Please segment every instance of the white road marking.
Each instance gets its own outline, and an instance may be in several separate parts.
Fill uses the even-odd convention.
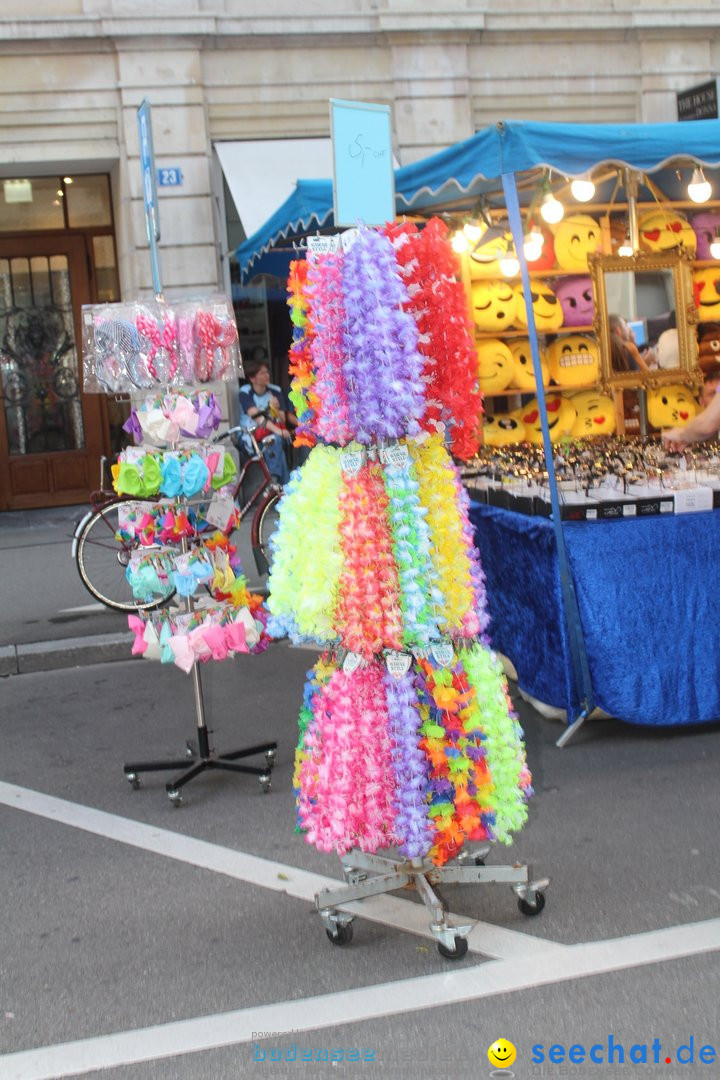
[[[316,893],[325,888],[337,888],[341,881],[129,819],[0,781],[0,803],[59,823],[239,880],[249,884],[284,893],[292,897],[312,902]],[[450,912],[449,919],[453,925],[474,923],[468,942],[471,951],[487,956],[506,959],[537,954],[562,953],[569,947]],[[415,934],[434,942],[426,907],[393,896],[383,895],[343,905],[341,909],[355,913],[370,921]]]
[[[105,606],[98,602],[95,603],[72,607],[58,610],[58,614],[74,614],[87,613],[104,610],[109,610]]]
[[[698,923],[570,947],[552,958],[552,969],[547,956],[528,956],[521,965],[514,960],[499,960],[431,975],[234,1011],[0,1056],[0,1074],[7,1080],[58,1080],[62,1077],[252,1042],[254,1031],[292,1031],[294,1036],[260,1041],[258,1051],[293,1042],[302,1046],[329,1046],[333,1040],[315,1036],[298,1040],[298,1034],[377,1018],[440,1007],[604,973],[720,950],[720,918]]]

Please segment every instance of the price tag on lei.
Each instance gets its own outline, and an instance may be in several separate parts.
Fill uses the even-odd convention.
[[[363,659],[360,655],[353,652],[348,652],[345,657],[342,666],[343,673],[351,674],[363,665]]]
[[[364,451],[359,450],[357,451],[346,451],[341,454],[341,467],[343,472],[349,475],[356,475],[360,470],[364,464],[365,456]]]
[[[386,665],[389,672],[394,678],[398,679],[408,672],[412,662],[412,658],[411,654],[397,651],[388,651],[386,655]]]
[[[307,244],[309,252],[316,254],[326,254],[336,252],[339,248],[341,239],[337,236],[329,236],[319,237],[308,237]]]
[[[340,237],[343,251],[346,252],[350,250],[357,240],[359,236],[359,230],[356,228],[352,228],[343,232]]]
[[[431,644],[431,652],[433,657],[438,664],[444,667],[450,667],[454,660],[454,650],[451,642],[447,641],[442,641]]]
[[[187,573],[191,562],[193,558],[193,552],[188,552],[186,553],[180,553],[176,555],[174,561],[175,567],[179,572],[184,574]]]
[[[387,464],[401,468],[407,465],[409,457],[408,449],[405,444],[395,444],[384,449],[384,459]]]

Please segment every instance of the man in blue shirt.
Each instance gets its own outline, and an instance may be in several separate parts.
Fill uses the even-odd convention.
[[[255,424],[255,436],[260,444],[269,469],[275,480],[281,485],[287,483],[289,476],[285,445],[292,443],[292,435],[287,426],[287,408],[284,394],[281,388],[270,382],[270,371],[267,364],[261,363],[248,371],[249,384],[240,388],[239,401],[242,412],[241,425],[251,428]]]

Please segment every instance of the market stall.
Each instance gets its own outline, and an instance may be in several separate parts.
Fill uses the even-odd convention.
[[[632,637],[608,634],[597,595],[643,595],[677,600],[698,594],[692,580],[703,564],[685,562],[688,535],[710,529],[711,516],[640,521],[563,523],[552,450],[562,436],[576,436],[581,417],[579,394],[601,391],[612,412],[607,429],[647,431],[646,398],[655,428],[677,424],[692,414],[691,390],[699,381],[696,324],[700,326],[701,349],[712,355],[714,304],[720,304],[717,201],[706,201],[720,190],[713,168],[720,162],[720,121],[700,121],[689,124],[631,125],[569,125],[504,122],[426,160],[396,171],[397,212],[428,215],[439,210],[456,225],[470,305],[475,319],[481,382],[491,405],[492,423],[516,433],[516,439],[545,448],[545,475],[524,480],[540,486],[549,506],[550,521],[524,520],[511,510],[473,510],[477,541],[486,563],[498,562],[489,573],[488,597],[495,644],[514,661],[523,688],[542,700],[566,706],[571,730],[597,704],[634,723],[687,723],[719,716],[708,667],[670,645],[673,632],[702,641],[691,653],[714,641],[712,614],[705,605],[694,606],[693,635],[688,635],[688,616],[677,609],[663,647],[655,636],[659,621],[632,602]],[[296,194],[237,253],[243,267],[277,243],[331,224],[332,189],[329,181],[300,182]],[[627,369],[612,359],[613,314],[622,302],[624,315],[658,345],[661,331],[671,331],[676,358],[647,372]],[[543,632],[514,633],[512,614],[548,595],[554,598]],[[660,543],[665,566],[668,551],[676,555],[665,591],[653,575],[658,562],[645,546]],[[514,367],[505,385],[488,384],[487,355],[492,368]],[[636,658],[638,638],[647,642],[654,662],[647,677],[647,659]],[[627,394],[635,395],[637,417],[628,414]],[[672,680],[675,704],[660,687]],[[596,506],[601,483],[587,500]],[[543,648],[549,632],[553,647]]]

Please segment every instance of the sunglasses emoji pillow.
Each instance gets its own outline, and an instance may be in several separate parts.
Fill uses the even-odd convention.
[[[531,300],[535,323],[537,331],[542,332],[550,331],[559,329],[563,323],[563,310],[553,290],[542,281],[537,279],[531,282]],[[522,285],[515,285],[516,307],[515,326],[524,329],[528,329],[528,318],[525,298]]]

